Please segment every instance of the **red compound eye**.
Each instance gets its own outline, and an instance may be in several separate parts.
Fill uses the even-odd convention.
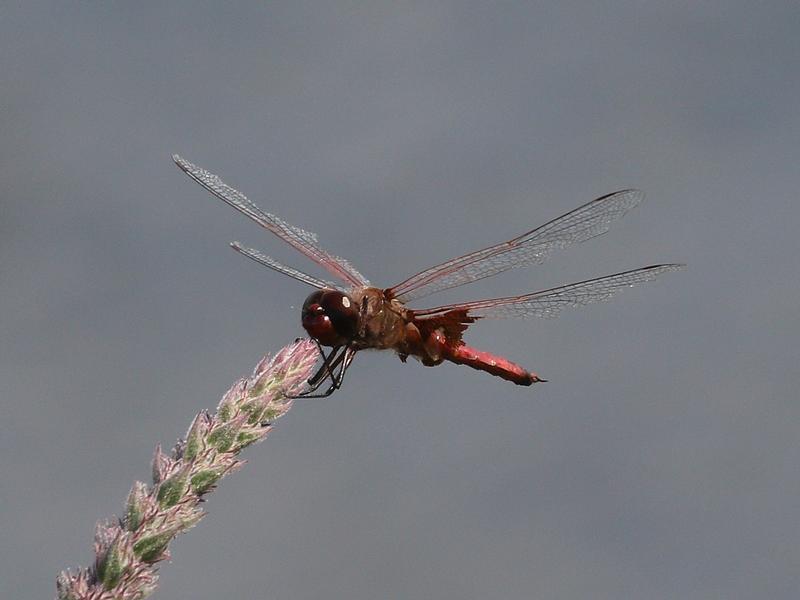
[[[351,341],[357,330],[358,313],[352,300],[346,295],[341,292],[333,290],[319,290],[309,295],[304,303],[302,311],[302,324],[309,335],[325,346],[337,346]]]

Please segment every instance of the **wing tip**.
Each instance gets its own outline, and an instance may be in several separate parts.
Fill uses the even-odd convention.
[[[244,245],[237,241],[229,242],[229,247],[241,254],[252,258],[258,256],[263,256],[260,252],[250,247]]]
[[[174,153],[171,157],[176,166],[187,173],[195,166],[193,164],[176,153]]]
[[[661,269],[665,271],[678,271],[683,270],[687,268],[687,263],[667,263],[663,264],[652,265],[644,268],[649,269]]]
[[[629,210],[636,207],[644,201],[646,194],[643,190],[636,188],[626,188],[613,195],[624,196],[628,198],[628,205],[625,210]]]
[[[644,198],[646,194],[642,189],[636,188],[630,187],[632,188],[624,188],[617,190],[596,198],[596,200],[604,200],[615,197],[626,195],[631,196],[640,200]]]

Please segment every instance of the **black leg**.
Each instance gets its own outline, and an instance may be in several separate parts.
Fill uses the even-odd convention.
[[[352,361],[356,351],[348,346],[335,346],[327,356],[318,342],[317,344],[323,363],[319,370],[306,381],[310,388],[295,396],[287,395],[286,397],[291,399],[302,398],[319,398],[328,397],[341,386],[345,372]],[[325,391],[319,394],[314,393],[323,384],[326,379],[330,380],[331,384]]]
[[[338,346],[333,348],[330,353],[326,356],[319,342],[316,342],[321,358],[322,356],[323,363],[318,371],[307,380],[308,385],[314,390],[318,388],[323,380],[328,377],[333,377],[334,370],[342,360],[344,352],[344,346]]]
[[[335,391],[341,387],[345,373],[349,367],[357,351],[349,346],[335,348],[327,357],[322,353],[325,362],[318,372],[308,380],[311,389],[309,389],[296,396],[286,396],[289,398],[323,398],[332,395]],[[330,379],[331,383],[329,387],[323,392],[318,394],[314,393],[326,379]]]

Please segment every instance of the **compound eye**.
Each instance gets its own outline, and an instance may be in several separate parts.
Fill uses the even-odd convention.
[[[302,317],[318,315],[324,313],[321,304],[322,297],[324,292],[322,290],[318,290],[309,295],[304,302],[302,309]]]
[[[355,334],[358,328],[358,311],[353,301],[346,295],[337,291],[327,291],[322,294],[321,302],[320,302],[325,314],[329,317],[337,333],[344,338],[351,339]]]
[[[355,308],[353,301],[343,293],[333,290],[319,290],[309,295],[303,304],[302,313],[302,325],[309,335],[325,346],[335,346],[344,344],[352,340],[357,330],[358,312]]]

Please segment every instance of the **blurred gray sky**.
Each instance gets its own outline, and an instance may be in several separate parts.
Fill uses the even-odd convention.
[[[798,252],[797,151],[800,140],[800,6],[795,2],[494,2],[198,2],[8,3],[0,20],[0,475],[0,597],[51,598],[59,569],[89,562],[94,521],[119,512],[132,481],[147,478],[154,444],[172,445],[197,410],[209,406],[262,356],[301,335],[298,309],[309,289],[240,258],[225,245],[236,238],[315,274],[314,267],[188,180],[169,160],[173,151],[224,176],[263,207],[318,234],[331,251],[350,258],[376,284],[387,285],[451,256],[513,236],[602,194],[631,185],[646,190],[649,198],[606,236],[557,254],[546,264],[436,296],[432,304],[528,291],[662,261],[688,262],[689,270],[551,321],[478,323],[468,334],[472,345],[504,353],[551,381],[524,389],[462,367],[426,368],[379,353],[359,355],[343,391],[328,400],[299,402],[266,443],[248,452],[250,463],[209,499],[209,518],[175,544],[172,563],[163,567],[159,598],[648,598],[798,598],[799,563],[797,345]]]

